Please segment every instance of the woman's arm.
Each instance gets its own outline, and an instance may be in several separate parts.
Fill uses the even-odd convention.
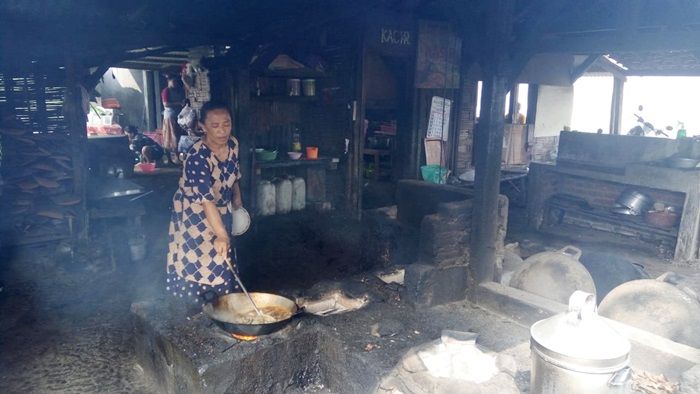
[[[227,257],[230,247],[230,239],[222,220],[221,216],[215,203],[211,201],[203,201],[202,204],[206,218],[210,225],[216,237],[214,241],[214,245],[215,249],[220,256]]]
[[[240,190],[239,181],[236,181],[234,184],[232,189],[233,193],[232,202],[232,206],[234,210],[240,209],[242,206],[242,199]]]

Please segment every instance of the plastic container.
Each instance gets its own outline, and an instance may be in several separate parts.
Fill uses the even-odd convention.
[[[421,166],[421,172],[423,179],[427,182],[437,184],[445,184],[449,171],[447,168],[437,165],[428,165],[424,166]]]
[[[305,209],[306,197],[306,187],[305,180],[300,177],[296,177],[292,179],[292,211],[297,211]]]
[[[146,173],[154,172],[156,168],[156,164],[154,163],[140,163],[135,166],[141,171],[141,172]]]
[[[288,178],[282,178],[275,181],[275,191],[276,213],[279,214],[286,214],[290,212],[292,208],[292,183]]]
[[[287,90],[288,96],[300,96],[301,92],[301,80],[296,78],[292,78],[287,80]]]
[[[318,157],[318,147],[311,146],[307,146],[306,149],[306,158],[310,160],[316,160]]]
[[[302,84],[303,92],[304,96],[315,96],[316,88],[316,80],[314,79],[304,79],[302,80]]]
[[[270,216],[276,214],[276,189],[274,185],[269,181],[264,180],[257,183],[257,213],[262,216]]]

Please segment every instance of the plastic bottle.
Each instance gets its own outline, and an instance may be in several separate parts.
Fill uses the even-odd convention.
[[[676,139],[686,138],[687,136],[685,127],[683,122],[679,122],[679,130],[678,128]]]

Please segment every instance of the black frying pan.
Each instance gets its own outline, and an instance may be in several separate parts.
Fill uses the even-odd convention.
[[[295,302],[282,296],[266,293],[251,292],[250,296],[258,307],[265,313],[278,319],[270,323],[254,324],[245,323],[257,315],[249,299],[242,293],[229,294],[218,298],[213,304],[205,304],[203,308],[204,313],[223,329],[229,333],[248,336],[258,336],[273,333],[285,327],[293,317],[303,312]]]

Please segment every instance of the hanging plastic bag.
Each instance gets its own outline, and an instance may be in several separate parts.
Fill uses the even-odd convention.
[[[197,115],[195,110],[191,107],[188,102],[183,109],[179,112],[177,122],[183,129],[189,133],[192,133],[195,129],[197,121]]]

